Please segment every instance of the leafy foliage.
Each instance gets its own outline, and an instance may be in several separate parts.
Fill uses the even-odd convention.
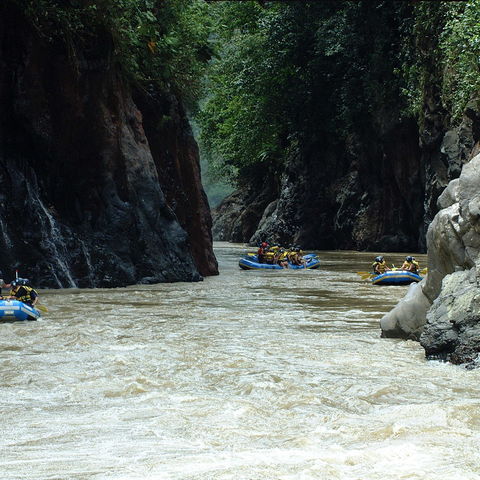
[[[428,98],[436,98],[454,118],[459,118],[468,102],[477,95],[480,87],[480,0],[461,2],[389,2],[382,0],[339,2],[335,0],[290,2],[175,0],[5,0],[19,6],[45,40],[65,46],[73,63],[77,61],[77,53],[102,37],[110,39],[115,58],[132,79],[141,83],[153,83],[178,93],[192,105],[201,90],[201,82],[207,60],[211,59],[204,85],[204,96],[198,118],[202,132],[203,151],[209,153],[210,174],[236,181],[259,171],[280,172],[286,158],[310,143],[326,137],[340,143],[349,137],[361,135],[375,123],[388,123],[390,115],[417,116],[421,124]]]
[[[466,2],[421,2],[415,6],[413,28],[403,40],[409,53],[399,70],[404,77],[405,85],[403,92],[408,101],[410,111],[417,115],[421,124],[423,124],[424,108],[432,98],[437,98],[437,108],[442,108],[452,117],[453,121],[459,121],[468,103],[478,95],[480,84],[480,0],[470,0]]]
[[[288,156],[300,145],[326,137],[340,141],[354,131],[360,131],[372,116],[399,103],[401,78],[394,72],[402,57],[401,30],[410,20],[411,7],[397,2],[393,5],[378,0],[370,2],[307,1],[303,2],[267,2],[264,9],[255,2],[219,2],[216,6],[215,27],[220,53],[211,64],[206,85],[206,98],[199,117],[204,145],[217,169],[235,181],[260,168],[275,172]]]
[[[443,99],[445,106],[452,114],[454,118],[460,118],[467,105],[472,99],[479,100],[480,86],[480,0],[471,0],[463,4],[457,4],[450,7],[444,30],[441,37],[440,46],[444,58]]]
[[[202,0],[9,0],[19,5],[36,29],[48,41],[66,45],[71,58],[75,61],[76,47],[87,45],[105,31],[112,39],[115,57],[126,72],[135,80],[141,82],[155,82],[165,86],[171,86],[189,99],[194,98],[198,92],[204,66],[211,54],[208,38],[209,33],[208,16],[204,14],[207,6]]]

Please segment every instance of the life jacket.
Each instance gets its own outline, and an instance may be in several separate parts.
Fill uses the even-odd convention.
[[[387,266],[385,259],[383,262],[374,262],[372,266],[375,273],[377,273],[377,271],[381,273],[385,273]]]
[[[265,261],[268,263],[272,263],[275,255],[274,252],[269,250],[265,254]]]
[[[419,269],[419,263],[415,260],[414,260],[411,262],[406,261],[404,262],[408,264],[408,270],[412,272],[413,273],[417,273]],[[413,264],[414,268],[412,269],[411,267]]]
[[[34,300],[38,295],[36,291],[32,288],[27,286],[20,286],[20,287],[16,292],[16,293],[12,290],[9,294],[17,299],[17,300],[29,305],[32,305]]]

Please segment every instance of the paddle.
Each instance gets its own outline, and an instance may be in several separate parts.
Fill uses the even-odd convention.
[[[45,305],[37,304],[32,307],[42,312],[47,313],[49,311],[47,307]]]
[[[374,277],[376,275],[370,272],[356,272],[362,279],[363,280]]]

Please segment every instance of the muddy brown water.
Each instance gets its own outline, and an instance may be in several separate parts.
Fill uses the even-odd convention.
[[[378,287],[361,280],[354,272],[368,269],[374,255],[356,252],[319,252],[322,268],[314,271],[240,271],[237,261],[245,251],[245,246],[221,243],[215,245],[221,274],[199,283],[164,284],[108,290],[69,290],[40,292],[50,312],[37,322],[0,324],[0,479],[5,480],[100,480],[173,479],[206,480],[421,479],[442,478],[467,480],[480,478],[480,373],[442,363],[425,361],[423,350],[416,342],[380,339],[379,319],[405,294],[407,287]],[[399,265],[405,254],[388,254],[387,261]],[[426,258],[417,254],[423,267]]]

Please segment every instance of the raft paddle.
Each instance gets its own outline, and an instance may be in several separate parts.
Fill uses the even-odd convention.
[[[47,307],[45,305],[37,304],[32,307],[42,312],[47,313],[49,311]]]
[[[377,274],[375,274],[368,272],[363,271],[359,272],[356,272],[362,279],[363,280],[374,277]]]

